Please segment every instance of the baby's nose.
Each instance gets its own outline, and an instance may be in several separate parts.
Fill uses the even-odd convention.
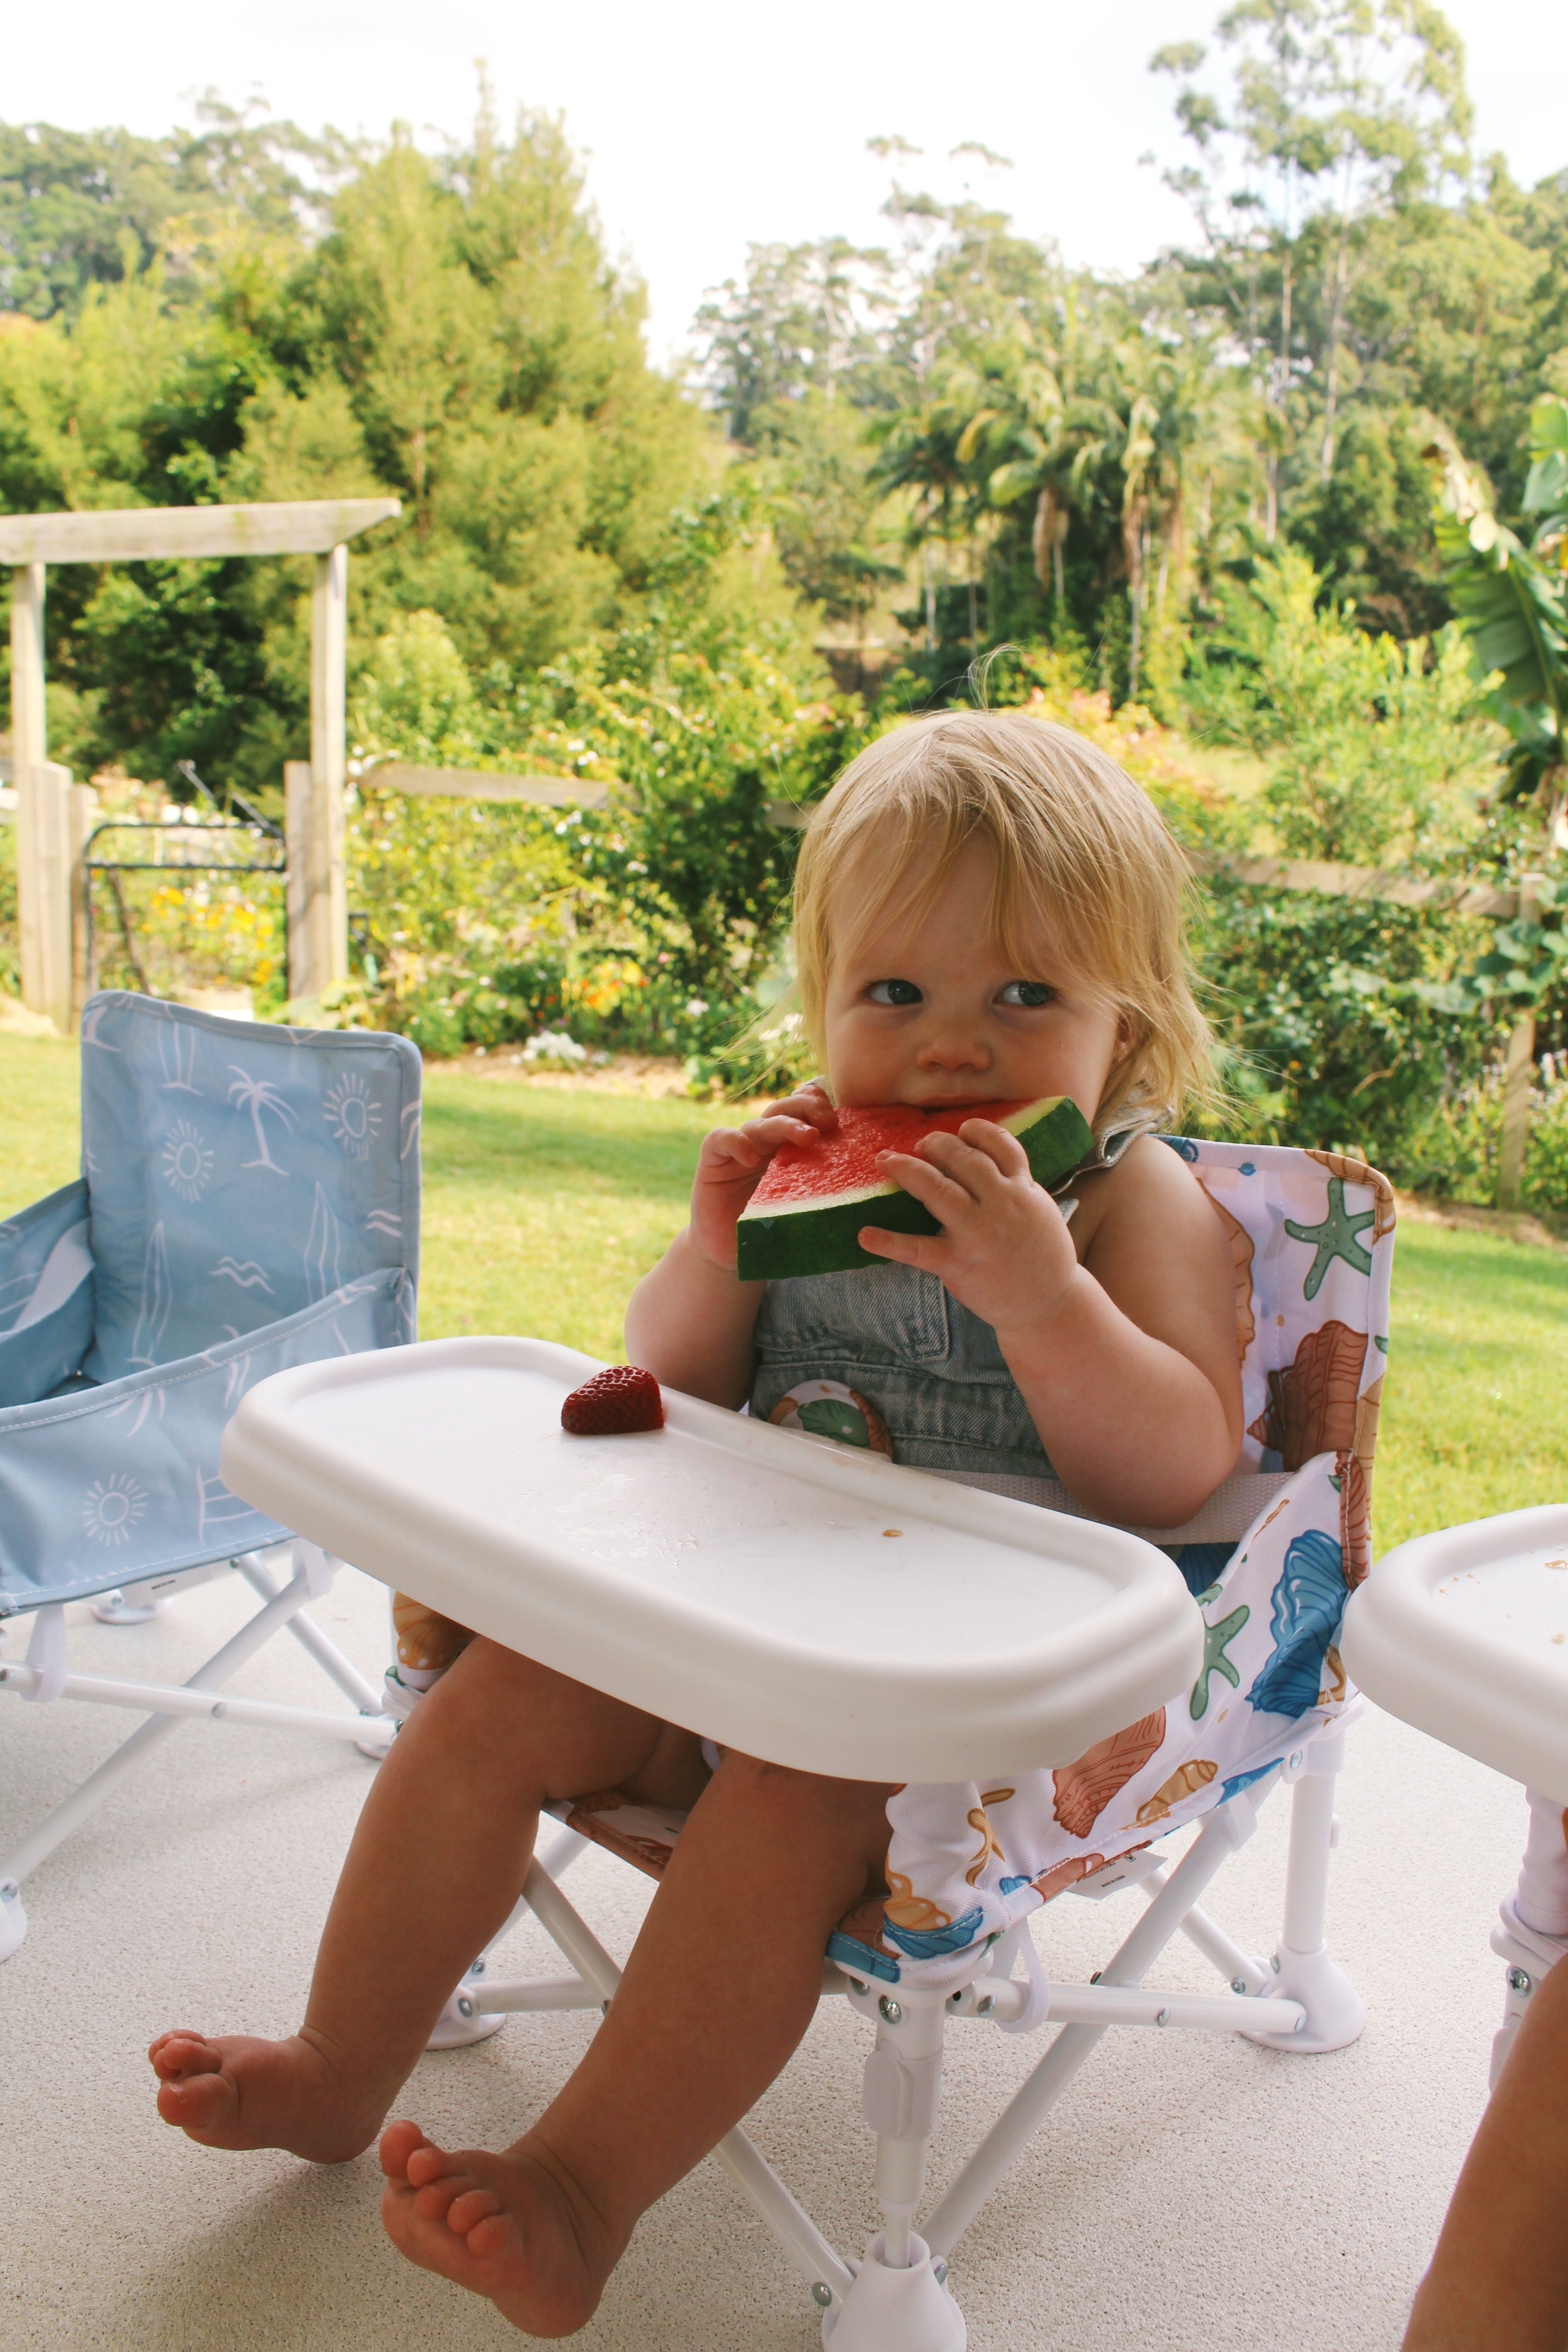
[[[953,1071],[963,1068],[984,1070],[991,1066],[991,1051],[983,1041],[956,1033],[939,1034],[922,1042],[917,1056],[919,1066]]]

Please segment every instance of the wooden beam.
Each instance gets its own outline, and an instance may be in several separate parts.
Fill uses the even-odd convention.
[[[401,502],[395,498],[100,510],[0,516],[0,562],[16,566],[51,563],[322,553],[401,512]]]
[[[412,794],[531,803],[552,807],[601,808],[608,803],[608,789],[602,783],[544,774],[505,773],[456,769],[434,769],[388,760],[367,770],[361,780],[365,785]]]
[[[1481,883],[1469,883],[1441,877],[1415,877],[1391,871],[1328,863],[1263,858],[1225,857],[1190,848],[1184,853],[1190,869],[1201,877],[1219,874],[1252,886],[1341,897],[1413,907],[1443,905],[1455,912],[1511,919],[1520,908],[1518,894]]]

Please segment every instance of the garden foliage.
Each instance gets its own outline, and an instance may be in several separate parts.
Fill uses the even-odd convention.
[[[0,131],[0,501],[12,509],[396,492],[405,515],[357,544],[351,568],[351,981],[311,1016],[395,1024],[434,1052],[534,1039],[684,1055],[702,1087],[803,1066],[784,999],[794,824],[864,740],[919,709],[974,696],[1064,719],[1124,761],[1194,851],[1329,860],[1511,886],[1567,845],[1568,446],[1568,172],[1528,191],[1470,163],[1461,49],[1438,9],[1394,0],[1251,0],[1152,61],[1173,84],[1194,238],[1129,279],[1071,269],[991,201],[894,184],[886,247],[766,245],[699,313],[700,383],[685,386],[647,363],[640,287],[607,258],[562,124],[531,113],[502,137],[485,99],[470,138],[432,155],[403,131],[352,149],[208,102],[193,134]],[[1530,923],[1260,889],[1219,876],[1201,894],[1198,938],[1239,1132],[1363,1146],[1396,1171],[1479,1183],[1497,1052],[1521,1009],[1536,1010],[1543,1052],[1568,1047],[1568,932],[1550,879]],[[307,566],[287,562],[56,568],[48,590],[49,718],[54,755],[184,796],[177,760],[278,805],[282,761],[306,752]],[[246,977],[276,1009],[284,987],[276,912],[265,888],[144,882],[100,917],[106,978]],[[418,799],[376,782],[383,759],[577,780],[581,807]],[[1545,1201],[1566,1156],[1540,1146],[1526,1179]],[[16,962],[0,862],[0,986]]]

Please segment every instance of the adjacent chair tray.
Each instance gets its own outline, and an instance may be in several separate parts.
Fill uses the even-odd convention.
[[[1348,1606],[1340,1650],[1350,1675],[1379,1705],[1447,1744],[1568,1804],[1568,1505],[1550,1505],[1478,1520],[1410,1540],[1380,1559]]]

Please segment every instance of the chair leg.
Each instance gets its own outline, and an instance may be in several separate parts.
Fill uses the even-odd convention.
[[[1336,1776],[1343,1762],[1344,1729],[1337,1727],[1312,1743],[1300,1762],[1293,1786],[1284,1923],[1270,1965],[1275,1991],[1302,2004],[1308,2022],[1299,2034],[1269,2044],[1299,2053],[1321,2053],[1346,2047],[1358,2038],[1365,2023],[1365,2007],[1347,1976],[1328,1956],[1324,1937],[1330,1859],[1337,1836],[1333,1805]]]
[[[12,1906],[16,1886],[104,1802],[123,1777],[180,1727],[184,1714],[154,1715],[139,1727],[20,1844],[0,1860],[0,1902]],[[270,1638],[310,1594],[308,1580],[302,1570],[180,1687],[184,1691],[216,1691]],[[44,1682],[32,1696],[54,1696],[48,1685],[65,1677],[63,1646],[56,1656],[56,1627],[64,1615],[58,1603],[38,1612],[33,1642]]]
[[[942,1990],[900,1990],[897,1996],[869,1988],[850,1990],[851,2004],[877,2020],[877,2041],[866,2065],[862,2099],[867,2120],[878,2137],[875,2190],[884,2216],[884,2230],[872,2238],[843,2304],[824,2315],[823,2341],[836,2352],[962,2352],[968,2337],[962,2313],[945,2288],[948,2264],[911,2228],[924,2192],[927,2156],[939,2106],[946,1996]]]
[[[1528,1927],[1519,1914],[1516,1890],[1500,1906],[1499,1925],[1490,1932],[1490,1948],[1505,1964],[1505,2002],[1503,2021],[1492,2042],[1489,2071],[1489,2088],[1495,2091],[1518,2029],[1533,1993],[1550,1969],[1568,1955],[1568,1937],[1552,1936]]]

